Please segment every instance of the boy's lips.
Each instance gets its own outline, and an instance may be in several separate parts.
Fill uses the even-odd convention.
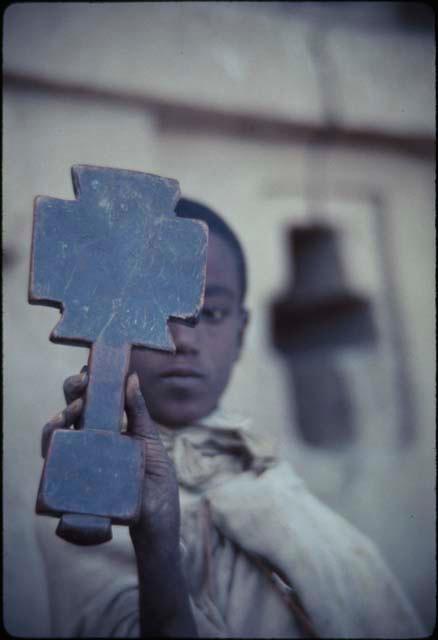
[[[182,364],[174,364],[163,372],[159,377],[166,378],[200,378],[204,377],[203,373],[197,368],[188,365]]]

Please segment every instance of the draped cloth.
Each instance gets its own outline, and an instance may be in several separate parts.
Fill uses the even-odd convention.
[[[420,637],[426,635],[416,614],[373,543],[309,493],[304,483],[287,462],[277,460],[267,443],[254,436],[249,421],[238,416],[217,411],[197,424],[172,430],[160,426],[162,441],[175,464],[180,488],[181,518],[181,553],[195,619],[200,637],[288,637],[387,638]],[[37,536],[45,561],[50,607],[50,634],[57,637],[135,637],[139,635],[138,585],[135,558],[127,527],[113,526],[113,540],[107,544],[91,548],[76,547],[57,538],[40,520],[54,520],[38,518]]]

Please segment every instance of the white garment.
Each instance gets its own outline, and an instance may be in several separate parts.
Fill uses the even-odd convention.
[[[266,444],[254,439],[247,421],[216,412],[199,424],[177,430],[162,429],[163,441],[176,466],[179,481],[182,518],[181,542],[185,569],[196,623],[201,637],[308,637],[309,632],[321,637],[370,637],[389,638],[418,637],[426,635],[414,611],[373,544],[350,525],[311,495],[288,463],[276,461]],[[56,637],[135,637],[139,635],[138,589],[135,558],[127,527],[113,526],[113,541],[96,547],[75,547],[54,535],[57,519],[35,515],[38,545],[44,559],[45,575],[41,590],[47,589],[50,635]]]

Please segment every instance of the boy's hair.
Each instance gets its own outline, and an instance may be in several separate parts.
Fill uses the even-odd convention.
[[[221,216],[205,205],[197,201],[182,197],[178,202],[175,208],[176,213],[179,217],[197,219],[205,222],[208,226],[210,231],[219,235],[226,241],[233,252],[236,259],[238,271],[240,288],[241,293],[240,300],[242,305],[245,298],[247,287],[247,271],[245,255],[239,239],[231,228],[224,220]]]

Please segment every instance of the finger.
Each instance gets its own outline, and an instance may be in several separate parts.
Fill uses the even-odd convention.
[[[151,439],[159,439],[158,428],[151,418],[147,408],[142,394],[140,388],[138,376],[135,372],[128,377],[126,388],[126,411],[128,419],[128,432],[135,436]]]
[[[88,374],[84,367],[79,374],[68,377],[64,382],[63,386],[64,396],[67,404],[72,403],[76,399],[80,397],[84,394],[86,387],[88,383]]]
[[[41,452],[43,459],[46,456],[51,437],[53,433],[56,429],[66,429],[73,425],[79,418],[83,409],[83,400],[79,398],[69,405],[60,413],[53,418],[43,427],[41,443]]]

